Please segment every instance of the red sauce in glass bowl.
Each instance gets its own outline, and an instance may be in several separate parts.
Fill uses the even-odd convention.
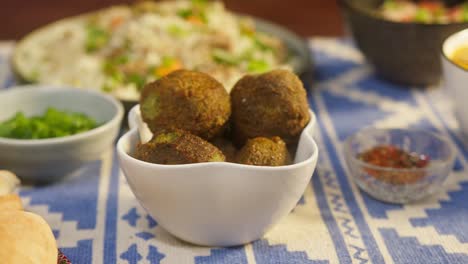
[[[430,159],[427,155],[407,152],[393,145],[380,145],[358,154],[357,158],[368,164],[375,166],[386,168],[394,168],[397,170],[382,170],[367,168],[366,171],[372,176],[383,181],[394,184],[407,184],[416,182],[420,179],[425,176],[425,172],[418,170],[410,170],[413,169],[421,169],[426,167],[430,164]],[[403,170],[407,168],[407,171]]]

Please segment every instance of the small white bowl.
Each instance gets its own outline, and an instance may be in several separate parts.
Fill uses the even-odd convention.
[[[460,127],[463,133],[468,136],[468,105],[467,101],[468,95],[468,70],[454,63],[451,58],[456,49],[462,46],[468,46],[468,29],[467,29],[449,36],[444,42],[442,48],[442,61],[443,75],[446,87],[452,100],[453,100],[455,108],[455,114],[459,122]]]
[[[140,106],[135,106],[129,115],[130,130],[116,144],[121,167],[133,192],[142,205],[161,226],[177,237],[191,243],[207,246],[230,246],[241,245],[259,239],[280,220],[288,214],[296,205],[310,181],[318,159],[318,149],[312,135],[316,125],[315,115],[311,112],[311,120],[301,135],[294,164],[280,167],[265,167],[219,162],[178,165],[161,165],[144,162],[132,157],[140,138],[137,125],[141,119],[136,110]]]
[[[87,90],[73,88],[53,87],[41,85],[27,85],[13,88],[0,92],[0,123],[15,115],[18,111],[22,111],[26,116],[41,115],[50,107],[73,112],[83,113],[95,119],[100,125],[95,129],[70,136],[47,139],[37,139],[29,140],[0,138],[0,168],[15,172],[22,180],[37,182],[49,182],[64,177],[80,167],[87,162],[99,159],[105,151],[110,150],[119,132],[120,124],[124,114],[123,107],[119,101],[107,95]]]

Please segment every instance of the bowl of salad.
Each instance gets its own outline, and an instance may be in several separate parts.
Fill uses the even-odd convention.
[[[93,91],[61,87],[31,85],[8,89],[0,92],[0,104],[2,108],[0,115],[0,169],[5,169],[13,172],[25,181],[29,181],[42,183],[57,180],[68,175],[88,162],[100,159],[105,152],[111,150],[119,131],[124,112],[122,104],[111,96]]]
[[[424,0],[420,1],[398,0],[341,0],[340,2],[351,31],[358,46],[375,69],[378,75],[393,82],[414,86],[421,86],[439,83],[441,75],[440,50],[445,38],[454,33],[468,27],[468,2],[462,2],[447,6],[444,1]]]

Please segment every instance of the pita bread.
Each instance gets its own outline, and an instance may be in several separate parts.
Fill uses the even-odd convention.
[[[1,263],[28,264],[57,264],[58,250],[54,236],[49,226],[43,218],[32,213],[21,211],[5,211],[0,213],[0,257]]]
[[[0,196],[0,212],[6,211],[9,210],[23,210],[22,202],[20,198],[17,194],[10,194],[6,195]]]
[[[20,183],[20,181],[17,177],[16,175],[11,172],[3,170],[0,170],[0,196],[9,194],[13,192]]]

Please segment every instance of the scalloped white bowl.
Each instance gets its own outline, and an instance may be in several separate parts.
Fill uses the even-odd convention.
[[[232,246],[244,244],[259,239],[294,208],[308,185],[315,169],[318,156],[318,148],[312,136],[316,125],[315,115],[311,112],[311,120],[301,135],[294,164],[280,167],[265,167],[219,162],[178,165],[161,165],[144,162],[132,157],[140,138],[138,124],[142,124],[137,104],[129,114],[130,131],[121,137],[116,146],[121,167],[134,194],[141,204],[160,225],[176,237],[191,243],[208,246]]]

